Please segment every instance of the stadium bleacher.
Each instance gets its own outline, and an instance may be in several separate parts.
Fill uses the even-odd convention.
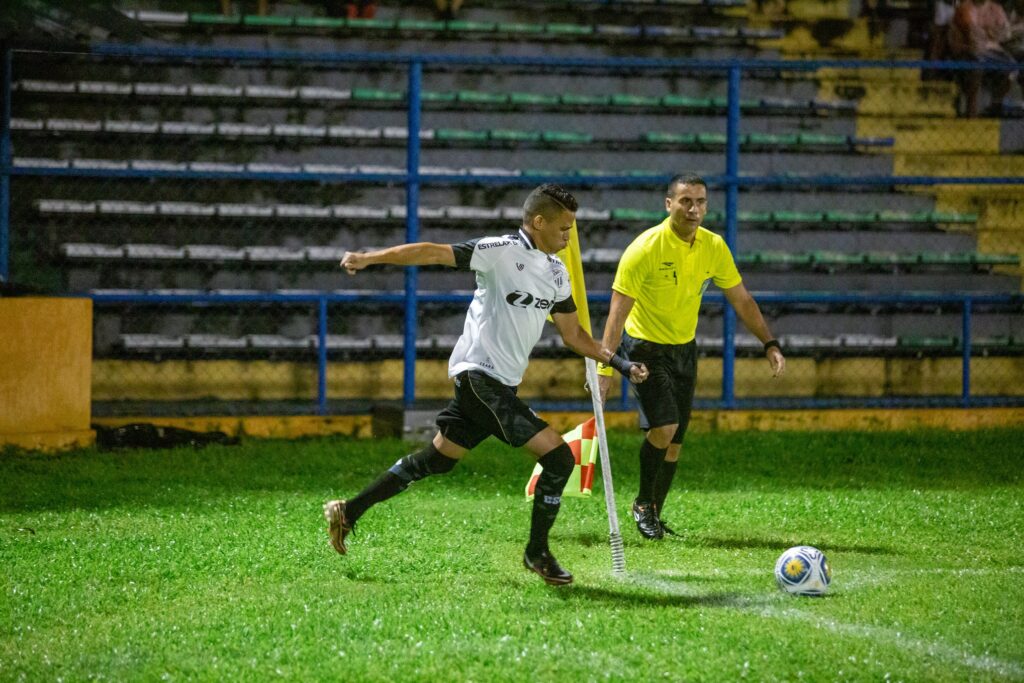
[[[351,283],[334,266],[345,251],[402,241],[406,211],[401,183],[409,138],[404,65],[206,60],[39,57],[15,61],[12,128],[15,167],[41,171],[97,171],[96,177],[28,176],[19,179],[15,215],[34,226],[40,278],[55,272],[70,291],[154,293],[332,291]],[[922,85],[916,75],[776,68],[744,72],[741,95],[740,172],[793,179],[794,183],[746,188],[739,197],[737,262],[754,291],[1019,292],[1021,242],[991,238],[1012,199],[993,193],[990,201],[942,187],[822,186],[798,181],[827,173],[867,176],[909,173],[940,161],[938,155],[908,147],[908,141],[951,124],[955,111],[950,83]],[[421,238],[445,242],[515,229],[524,188],[496,183],[494,178],[577,177],[584,259],[591,291],[606,292],[621,251],[637,232],[662,220],[661,183],[674,172],[691,169],[713,178],[724,173],[726,81],[724,72],[619,69],[427,68],[423,74],[420,173],[432,177],[419,193]],[[346,20],[320,16],[317,4],[280,3],[271,16],[215,14],[153,1],[126,7],[127,13],[178,45],[198,41],[214,47],[362,51],[613,57],[643,49],[643,56],[774,57],[787,56],[807,18],[771,20],[732,0],[680,2],[599,2],[502,2],[467,8],[464,20],[438,22],[415,3],[383,8],[377,19]],[[98,357],[275,353],[289,357],[316,349],[313,318],[255,308],[251,320],[209,323],[199,311],[136,317],[130,306],[97,308],[96,347]],[[930,349],[956,354],[961,332],[955,305],[932,311],[832,311],[824,318],[791,304],[767,307],[794,354],[896,355]],[[327,346],[332,354],[364,349],[384,359],[401,355],[400,317],[357,306],[351,320],[331,328]],[[1023,171],[1007,153],[1024,148],[1020,130],[1010,120],[960,139],[971,174]],[[981,350],[1012,355],[1024,333],[1013,311],[980,309],[973,318]],[[439,359],[450,346],[465,303],[435,304],[423,321],[418,350]],[[424,268],[419,287],[431,291],[461,291],[471,284],[462,274]],[[385,268],[354,281],[365,292],[395,292],[402,288],[402,272]],[[709,353],[721,353],[720,313],[712,306],[698,332]],[[706,226],[721,231],[726,224],[724,191],[713,183]],[[545,342],[539,353],[557,357],[566,353],[556,342]],[[368,174],[393,178],[332,181],[329,176]],[[956,135],[938,133],[937,151],[946,151]],[[590,183],[603,177],[636,178],[637,183]]]

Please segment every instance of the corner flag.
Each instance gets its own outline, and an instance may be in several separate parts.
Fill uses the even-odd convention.
[[[593,417],[562,436],[572,451],[575,461],[574,469],[567,482],[562,496],[590,498],[592,490],[594,469],[598,455],[598,441],[595,434],[596,428],[596,419]],[[526,486],[526,500],[532,500],[536,483],[543,470],[541,465],[537,463]]]

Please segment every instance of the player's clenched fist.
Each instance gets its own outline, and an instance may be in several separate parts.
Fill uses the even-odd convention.
[[[369,265],[365,254],[346,251],[339,265],[346,270],[349,274],[353,274]]]

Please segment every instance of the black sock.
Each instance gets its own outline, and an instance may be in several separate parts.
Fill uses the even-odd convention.
[[[670,489],[676,470],[678,462],[676,461],[663,460],[660,466],[654,490],[654,500],[659,516],[663,513],[665,500]]]
[[[419,451],[401,458],[388,470],[355,497],[346,503],[345,515],[347,520],[353,524],[372,506],[390,498],[405,490],[412,483],[430,475],[448,472],[457,464],[458,460],[442,455],[431,443]]]
[[[639,503],[650,503],[655,501],[655,484],[661,464],[663,463],[667,448],[656,448],[649,440],[645,439],[640,449],[640,484],[637,498]]]
[[[536,482],[531,519],[530,537],[526,552],[533,559],[548,550],[548,542],[549,532],[554,523],[560,508],[561,495],[575,465],[575,460],[569,445],[563,443],[537,460],[544,469]]]

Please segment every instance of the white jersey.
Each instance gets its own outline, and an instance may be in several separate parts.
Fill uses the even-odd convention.
[[[464,330],[454,349],[449,362],[449,377],[468,370],[479,370],[509,386],[520,385],[533,347],[539,341],[548,313],[575,312],[567,268],[558,258],[540,251],[525,232],[521,230],[518,234],[495,237],[486,237],[453,245],[457,268],[475,271],[477,286],[465,320]]]

